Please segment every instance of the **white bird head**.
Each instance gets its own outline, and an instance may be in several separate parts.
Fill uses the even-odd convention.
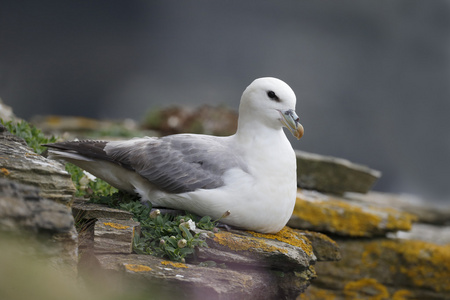
[[[242,124],[260,123],[268,127],[279,129],[284,126],[298,139],[302,137],[304,130],[295,111],[296,101],[296,96],[292,89],[284,82],[276,78],[269,77],[265,77],[254,80],[245,90],[242,95],[239,110],[239,125],[242,126]]]

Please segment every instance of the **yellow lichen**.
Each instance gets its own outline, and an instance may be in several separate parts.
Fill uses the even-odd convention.
[[[335,292],[322,289],[318,288],[314,286],[310,286],[306,291],[297,298],[297,300],[308,300],[312,299],[317,300],[333,300],[337,299],[336,293]]]
[[[180,268],[188,268],[188,266],[186,264],[173,262],[171,261],[161,261],[161,264],[164,265],[169,265],[173,267]]]
[[[382,219],[382,218],[371,213],[365,212],[360,208],[342,201],[332,200],[322,201],[317,199],[314,203],[302,199],[298,197],[296,203],[293,214],[298,217],[316,227],[324,226],[331,227],[336,232],[344,233],[353,236],[366,236],[373,228],[377,228]]]
[[[144,265],[134,264],[126,264],[125,267],[128,270],[134,272],[147,272],[153,270],[149,267]]]
[[[307,255],[311,256],[313,253],[313,249],[309,240],[301,235],[301,233],[295,230],[285,226],[282,230],[275,234],[265,234],[259,233],[252,231],[247,231],[255,237],[270,239],[277,240],[302,249]]]
[[[389,299],[389,293],[386,287],[378,282],[376,279],[370,278],[365,278],[355,281],[348,282],[344,288],[344,295],[346,299],[365,299],[376,300]]]
[[[122,225],[117,223],[107,222],[102,224],[106,225],[104,226],[109,226],[113,228],[121,230],[129,228],[131,226]]]
[[[412,294],[413,295],[411,291],[403,289],[395,292],[392,296],[392,300],[404,300],[411,299]]]
[[[8,176],[10,173],[10,171],[5,168],[1,168],[0,171],[4,176]]]
[[[255,251],[255,249],[261,249],[265,251],[272,252],[277,252],[287,253],[287,249],[280,248],[272,245],[268,245],[264,240],[256,238],[248,237],[241,237],[235,236],[229,232],[220,232],[215,234],[214,241],[235,251]]]
[[[421,241],[401,241],[399,242],[386,240],[382,244],[383,247],[396,251],[407,263],[398,266],[398,270],[402,273],[405,274],[418,286],[428,287],[433,289],[438,292],[443,291],[450,291],[450,245],[442,246]]]
[[[297,197],[296,203],[293,214],[304,221],[309,223],[313,226],[330,228],[335,232],[352,236],[370,236],[374,230],[378,230],[384,228],[388,230],[410,230],[412,223],[417,218],[410,214],[401,212],[395,209],[391,208],[370,207],[370,212],[363,208],[338,199],[331,198],[315,199],[313,202]],[[387,218],[380,217],[385,214]]]
[[[412,224],[412,222],[416,221],[417,217],[411,214],[407,213],[403,213],[399,214],[395,214],[397,215],[389,214],[388,217],[386,227],[387,229],[400,230],[407,231],[411,230]]]
[[[392,260],[400,261],[403,263],[393,264],[389,267],[392,274],[399,273],[406,275],[413,284],[420,287],[429,288],[438,292],[445,291],[450,291],[450,286],[449,282],[450,274],[450,245],[438,245],[420,241],[406,240],[402,241],[396,240],[384,240],[370,243],[365,246],[365,250],[362,254],[362,262],[365,267],[370,268],[378,267],[377,266],[382,257],[391,257]]]
[[[377,243],[370,243],[365,246],[364,251],[362,254],[361,261],[363,265],[366,269],[370,269],[375,267],[378,265],[382,250]],[[391,264],[390,268],[394,267]]]

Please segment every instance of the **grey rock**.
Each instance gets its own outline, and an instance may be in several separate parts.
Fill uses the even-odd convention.
[[[253,269],[248,267],[238,270],[204,267],[188,264],[172,263],[152,256],[144,255],[96,255],[102,268],[112,274],[120,274],[125,278],[139,281],[145,285],[155,285],[161,289],[172,291],[172,299],[176,294],[178,299],[294,299],[307,287],[310,279],[314,277],[313,272],[309,270],[303,274],[306,278],[294,271],[273,271],[265,269]]]
[[[449,283],[450,273],[450,245],[441,246],[420,241],[381,238],[379,239],[336,239],[341,248],[342,260],[338,262],[326,263],[317,263],[316,268],[318,276],[312,287],[305,292],[304,299],[315,299],[317,294],[326,295],[331,299],[438,299],[450,299],[450,287]]]
[[[285,228],[286,231],[289,230],[289,239],[285,242],[270,238],[280,236],[278,235],[256,234],[256,237],[244,231],[233,230],[232,232],[222,231],[211,236],[207,235],[206,240],[209,248],[198,248],[198,257],[203,260],[211,260],[228,264],[232,264],[244,266],[271,268],[280,269],[303,270],[315,263],[316,259],[311,245],[308,239],[298,232]]]
[[[303,233],[307,239],[311,242],[313,249],[315,255],[318,261],[339,261],[341,258],[340,248],[338,244],[333,240],[324,234],[318,232],[308,231],[303,231]]]
[[[128,254],[132,253],[132,248],[134,236],[135,234],[140,235],[140,223],[132,220],[103,219],[98,219],[95,224],[94,233],[94,253],[121,253]]]
[[[38,232],[63,233],[71,231],[74,227],[74,221],[69,208],[64,205],[39,197],[39,188],[18,183],[5,179],[0,179],[0,228],[5,231],[8,230],[19,230],[23,229]]]
[[[345,192],[352,192],[365,193],[369,191],[373,185],[381,176],[381,172],[374,170],[362,165],[356,164],[344,159],[305,152],[296,150],[297,164],[297,176],[298,186],[305,189],[315,190],[323,192],[341,195]]]
[[[89,237],[93,242],[82,250],[81,268],[85,277],[100,276],[107,278],[116,277],[116,281],[124,283],[130,278],[133,286],[139,282],[141,287],[152,288],[152,291],[163,291],[164,297],[184,299],[208,298],[217,299],[294,299],[305,290],[315,276],[313,263],[317,260],[312,245],[317,245],[322,260],[339,260],[339,250],[331,240],[323,235],[302,232],[285,227],[279,234],[261,234],[256,232],[235,230],[213,233],[197,229],[194,231],[206,241],[208,247],[196,248],[194,256],[186,258],[185,264],[171,262],[151,256],[131,254],[133,226],[137,225],[133,220],[110,219],[97,219]],[[73,205],[83,211],[103,210],[103,206],[84,202],[80,208],[78,201]],[[327,247],[331,249],[328,254],[324,254]],[[82,217],[90,214],[81,212]],[[203,267],[209,265],[214,267]]]
[[[74,202],[72,206],[72,210],[74,218],[79,219],[83,219],[87,220],[91,219],[110,218],[118,220],[128,220],[132,218],[133,214],[129,212],[122,210],[111,208],[107,206],[93,203],[89,203],[87,199],[81,199],[77,198]]]
[[[392,234],[388,237],[411,240],[418,240],[427,242],[439,245],[443,245],[450,244],[450,226],[442,226],[427,224],[419,223],[415,223],[412,227],[410,231],[400,231]]]
[[[339,196],[320,193],[316,191],[299,190],[297,194],[297,198],[293,213],[288,223],[288,225],[294,228],[330,233],[342,236],[355,237],[366,237],[383,236],[388,232],[405,231],[411,229],[412,223],[416,220],[415,216],[386,206],[380,207],[364,202],[360,202]]]
[[[3,103],[2,99],[0,97],[0,119],[3,119],[1,120],[6,121],[17,120],[17,117],[14,115],[13,110],[11,107]]]
[[[352,193],[346,193],[344,197],[355,202],[361,202],[373,206],[394,208],[401,211],[409,213],[417,217],[417,222],[441,225],[447,224],[450,225],[450,209],[448,205],[440,205],[426,201],[416,196],[405,194],[393,194],[372,191],[366,194]]]
[[[76,272],[76,268],[78,252],[77,234],[74,225],[74,220],[70,210],[67,206],[39,197],[39,188],[22,184],[5,179],[0,179],[0,233],[13,237],[22,239],[27,245],[22,251],[30,252],[28,254],[46,258],[48,263],[58,269],[65,269],[69,268],[74,275]]]
[[[11,180],[39,187],[40,195],[45,198],[59,202],[67,205],[71,205],[75,191],[70,175],[65,170],[63,165],[58,162],[44,158],[44,157],[33,152],[33,150],[27,146],[24,140],[12,135],[2,127],[0,130],[0,178],[7,178]]]

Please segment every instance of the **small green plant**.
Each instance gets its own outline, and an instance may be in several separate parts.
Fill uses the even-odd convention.
[[[70,163],[66,163],[65,167],[67,172],[70,174],[73,182],[77,191],[76,194],[77,197],[96,197],[109,196],[119,191],[103,180],[99,178],[95,178],[94,180],[90,179],[88,174],[80,168]]]
[[[193,255],[195,247],[207,247],[206,243],[200,238],[198,234],[193,234],[190,229],[193,225],[201,229],[212,230],[217,224],[211,221],[211,217],[207,216],[202,218],[186,212],[184,215],[174,216],[170,214],[160,214],[158,210],[151,210],[151,204],[142,204],[137,196],[119,192],[108,196],[96,196],[91,198],[91,202],[108,205],[110,207],[125,210],[131,212],[134,220],[140,222],[141,226],[141,236],[136,235],[133,244],[134,251],[139,254],[146,254],[161,257],[165,257],[173,261],[184,262],[187,255]]]
[[[36,153],[41,154],[46,148],[40,145],[44,144],[56,142],[57,138],[53,136],[49,137],[45,136],[42,131],[36,128],[36,127],[25,121],[16,122],[10,121],[6,122],[0,119],[1,124],[7,128],[9,132],[15,135],[24,139],[29,147],[31,147]]]
[[[138,196],[129,194],[119,191],[104,181],[98,178],[93,179],[80,168],[72,164],[66,163],[66,170],[71,176],[77,191],[76,196],[81,197],[89,197],[91,202],[108,205],[110,207],[120,209],[131,212],[135,220],[141,223],[141,236],[136,235],[133,246],[136,253],[143,254],[148,254],[160,257],[165,257],[173,261],[184,262],[187,255],[193,255],[195,247],[205,247],[207,246],[204,240],[200,239],[198,234],[193,234],[191,230],[191,226],[206,230],[211,230],[215,228],[217,221],[212,221],[210,217],[206,216],[202,218],[186,212],[184,215],[176,216],[170,214],[160,215],[157,210],[151,211],[151,205],[142,204]],[[13,134],[23,138],[26,142],[36,153],[41,154],[46,148],[40,145],[56,142],[57,138],[53,136],[49,137],[45,136],[41,131],[32,125],[24,121],[16,122],[0,120],[3,125]],[[87,225],[79,223],[80,228]]]

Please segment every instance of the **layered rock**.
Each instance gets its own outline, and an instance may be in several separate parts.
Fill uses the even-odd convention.
[[[326,193],[341,195],[346,192],[350,192],[365,193],[369,191],[381,175],[381,172],[369,168],[365,166],[353,163],[345,159],[335,157],[327,156],[296,150],[297,164],[297,176],[298,186],[304,189],[315,190]]]
[[[233,299],[239,298],[252,299],[273,299],[278,298],[293,299],[305,290],[315,276],[314,263],[319,260],[326,261],[339,259],[339,250],[336,244],[324,235],[294,230],[287,227],[277,234],[264,234],[248,231],[222,231],[215,233],[199,230],[194,231],[207,243],[208,247],[199,247],[194,257],[187,258],[185,264],[170,262],[163,259],[147,255],[130,254],[129,248],[123,248],[125,232],[131,228],[131,224],[125,224],[128,220],[111,219],[117,212],[106,207],[104,212],[100,213],[101,205],[92,204],[98,214],[108,219],[97,219],[93,234],[94,248],[84,254],[95,258],[86,258],[89,262],[93,259],[98,262],[100,269],[108,276],[118,276],[124,280],[131,278],[144,284],[157,284],[160,289],[178,291],[180,297],[192,299],[208,298]],[[92,211],[91,204],[75,202],[74,208],[80,211],[80,206],[87,211]],[[104,231],[106,226],[108,231],[108,240],[98,238]],[[130,248],[132,238],[128,235]]]
[[[342,261],[316,264],[316,269],[318,277],[299,299],[447,299],[450,295],[450,249],[443,236],[440,243],[438,238],[430,239],[435,233],[450,232],[447,227],[412,223],[418,220],[442,220],[446,210],[440,211],[434,218],[430,212],[437,210],[428,206],[426,217],[410,214],[415,210],[410,208],[402,201],[396,205],[393,200],[398,196],[373,192],[362,194],[352,193],[339,196],[312,191],[300,190],[298,195],[295,211],[289,223],[292,226],[331,233],[341,249]],[[422,228],[421,235],[415,228]],[[400,209],[407,206],[406,212]],[[417,239],[404,239],[413,237]]]
[[[0,179],[0,239],[18,239],[24,243],[25,246],[21,251],[37,257],[46,257],[47,261],[55,268],[63,270],[70,270],[71,275],[75,275],[77,266],[78,254],[77,233],[74,226],[74,221],[70,209],[62,204],[40,197],[38,188],[31,186],[22,184],[5,179]]]
[[[373,205],[369,203],[353,202],[349,199],[333,195],[327,195],[315,191],[299,190],[297,196],[295,208],[292,216],[288,224],[293,227],[330,233],[343,236],[358,237],[365,237],[380,236],[390,232],[395,232],[401,230],[411,230],[412,222],[417,219],[415,216],[389,207],[384,207]]]
[[[40,155],[35,153],[32,149],[27,146],[24,140],[9,133],[6,128],[0,125],[0,178],[5,178],[22,183],[39,187],[41,197],[62,203],[70,206],[72,202],[75,191],[70,175],[66,172],[62,164],[53,160],[49,160]]]
[[[317,296],[326,294],[331,299],[368,299],[372,297],[376,299],[450,299],[450,245],[443,246],[420,241],[379,238],[371,240],[354,240],[336,239],[341,248],[343,260],[327,264],[318,263],[316,267],[318,277],[314,283],[314,287],[309,288],[299,299],[323,299]]]
[[[75,190],[69,174],[64,170],[64,166],[54,161],[49,160],[35,153],[26,144],[24,140],[13,135],[6,131],[5,127],[0,126],[0,231],[1,239],[10,242],[17,239],[23,244],[23,249],[17,249],[34,257],[45,257],[52,267],[69,272],[73,277],[76,273],[78,253],[77,233],[74,226],[74,221],[70,208]]]

